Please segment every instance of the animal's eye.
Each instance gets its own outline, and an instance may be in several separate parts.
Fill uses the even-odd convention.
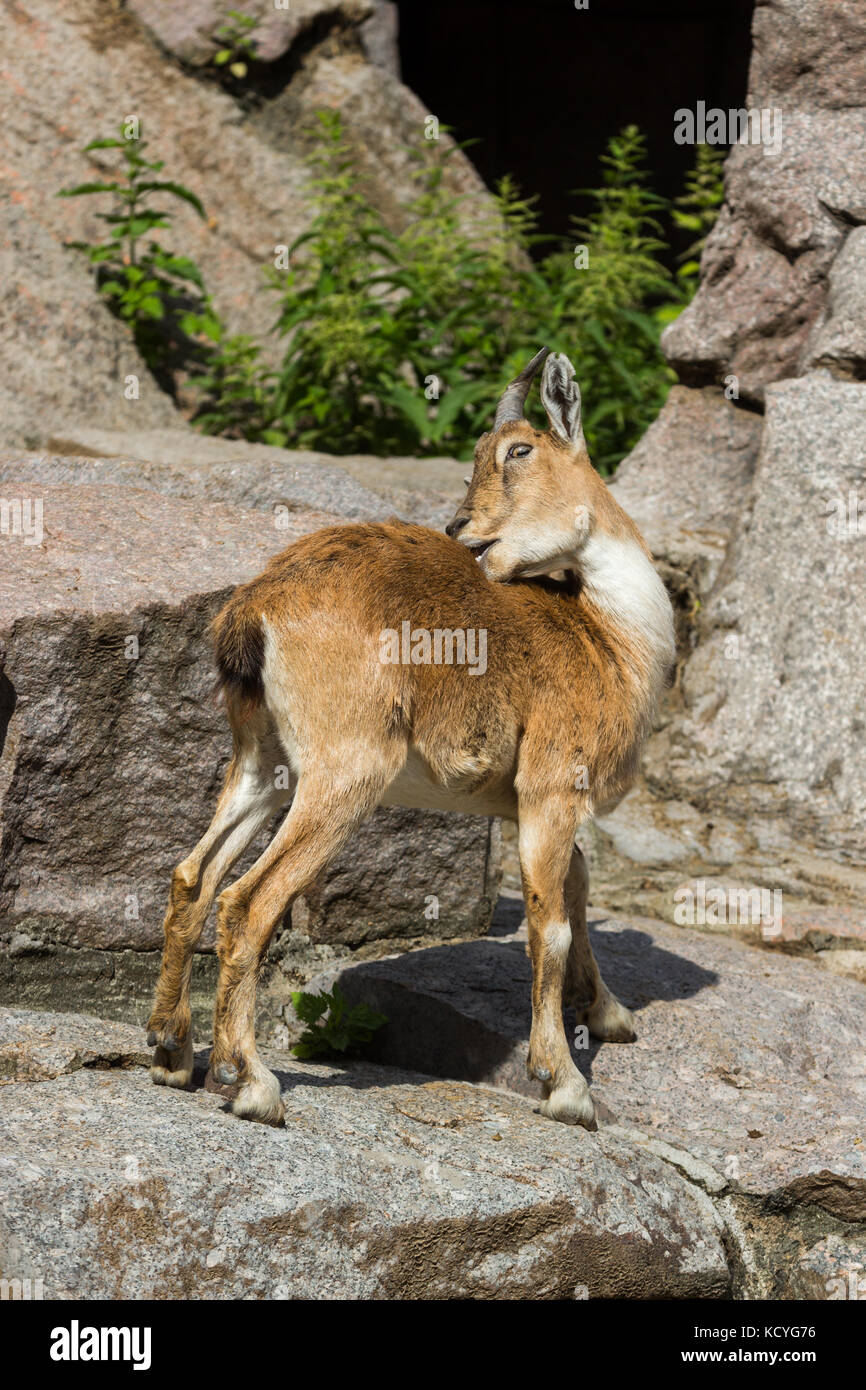
[[[532,446],[522,443],[511,445],[506,454],[506,459],[519,458],[525,458],[532,450]]]

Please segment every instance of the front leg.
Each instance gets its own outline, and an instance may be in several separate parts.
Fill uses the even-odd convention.
[[[572,1060],[562,1017],[563,990],[572,937],[566,906],[565,882],[570,863],[577,811],[567,800],[546,799],[542,804],[519,805],[519,852],[529,931],[529,952],[533,969],[531,1037],[527,1065],[529,1074],[542,1082],[545,1091],[540,1113],[561,1122],[595,1128],[595,1111],[587,1084]]]

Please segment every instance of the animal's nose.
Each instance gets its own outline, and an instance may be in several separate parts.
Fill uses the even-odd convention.
[[[446,533],[450,538],[455,538],[460,530],[467,525],[469,521],[469,517],[465,515],[457,514],[445,528]]]

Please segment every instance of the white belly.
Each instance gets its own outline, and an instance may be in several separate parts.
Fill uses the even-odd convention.
[[[449,786],[437,780],[431,768],[416,749],[410,749],[405,765],[382,798],[381,804],[408,808],[441,810],[488,816],[498,816],[515,820],[517,813],[517,801],[512,787],[497,783],[473,792],[458,786]]]

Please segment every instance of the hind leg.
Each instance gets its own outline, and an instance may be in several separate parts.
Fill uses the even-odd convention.
[[[405,749],[374,755],[364,775],[358,778],[356,754],[354,774],[347,773],[345,766],[328,768],[317,762],[315,772],[300,777],[293,805],[268,849],[251,869],[220,895],[218,921],[219,981],[215,1011],[211,1071],[218,1084],[240,1085],[232,1110],[237,1115],[271,1124],[280,1124],[284,1115],[277,1078],[261,1063],[255,1044],[255,998],[258,975],[273,931],[293,899],[312,883],[360,822],[372,812],[405,756]]]
[[[635,1024],[631,1014],[608,989],[602,978],[589,941],[586,913],[589,880],[584,858],[579,848],[574,845],[565,887],[571,933],[565,993],[565,1002],[575,1006],[578,1024],[585,1024],[594,1038],[609,1041],[630,1042],[635,1040]]]
[[[165,944],[153,1008],[148,1024],[148,1043],[155,1048],[151,1073],[154,1084],[183,1087],[191,1080],[193,1065],[193,1040],[190,1024],[189,992],[193,957],[219,883],[256,834],[291,796],[290,790],[275,788],[275,769],[285,762],[285,755],[275,737],[272,724],[265,713],[259,711],[236,733],[234,753],[212,823],[191,854],[173,871],[169,902],[164,924]]]

